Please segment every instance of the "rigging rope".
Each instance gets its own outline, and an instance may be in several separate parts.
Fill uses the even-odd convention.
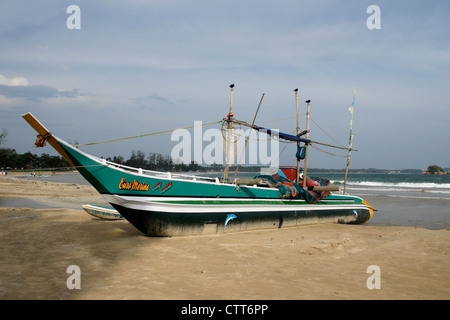
[[[347,157],[347,155],[341,155],[329,152],[321,149],[314,145],[309,145],[312,147],[317,150],[327,154],[330,155],[340,157]]]
[[[338,141],[335,139],[321,127],[310,117],[310,120],[326,135],[338,145],[342,148],[338,148],[348,150],[348,147],[346,147]],[[290,117],[288,118],[283,118],[271,120],[261,120],[258,122],[273,122],[278,121],[289,120],[296,117]],[[281,142],[288,143],[293,143],[293,141],[284,141],[280,139],[277,139]],[[317,150],[322,151],[329,154],[334,155],[334,154],[324,151],[316,147]],[[329,147],[336,147],[334,146],[325,144],[321,144]],[[275,137],[271,137],[272,140]],[[301,116],[305,115],[307,114],[301,114],[303,115]],[[352,151],[356,151],[358,150],[354,150]],[[261,140],[262,142],[262,139],[258,139]],[[269,140],[271,139],[266,139]],[[339,156],[341,155],[336,155]]]
[[[172,129],[168,130],[133,136],[122,138],[106,140],[102,141],[79,144],[73,145],[76,147],[93,145],[107,143],[116,142],[138,138],[168,134],[177,129]],[[207,127],[213,125],[224,122],[221,120],[207,123],[201,125],[197,125],[189,126],[181,128],[176,128],[179,129],[190,129],[198,127]],[[336,143],[342,147],[342,149],[347,149],[330,135],[326,132],[311,118],[311,119],[317,127]],[[330,155],[340,157],[347,157],[343,155],[340,155],[325,151],[321,149],[316,146],[312,146],[317,150]],[[255,139],[249,136],[246,139],[264,141],[268,141],[277,137],[272,137],[265,139],[257,138]],[[293,118],[291,117],[287,118],[271,120],[263,120],[259,122],[271,122],[283,120],[288,120]],[[280,142],[287,144],[294,143],[293,141],[286,141],[282,139],[277,139]],[[331,145],[323,144],[321,145],[332,147]],[[46,140],[42,139],[42,143]],[[357,151],[356,149],[352,151]]]
[[[128,137],[115,139],[101,141],[82,144],[78,144],[74,145],[75,147],[93,145],[106,143],[115,142],[132,139],[145,137],[150,136],[160,135],[167,134],[174,131],[174,130],[181,129],[189,129],[197,127],[205,127],[213,125],[222,122],[222,120],[218,121],[216,121],[207,123],[200,126],[197,125],[169,130],[151,133]]]
[[[336,143],[340,146],[343,147],[344,147],[343,145],[336,140],[324,130],[310,117],[310,120],[315,123],[317,127],[325,134]]]

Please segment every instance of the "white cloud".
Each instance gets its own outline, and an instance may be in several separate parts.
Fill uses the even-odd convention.
[[[16,77],[8,78],[1,74],[0,75],[0,85],[13,86],[29,86],[30,84],[28,80],[26,78],[22,77]]]
[[[57,98],[77,98],[83,96],[78,89],[66,90],[68,89],[58,89],[44,85],[33,85],[24,77],[15,77],[9,78],[0,74],[0,97],[8,99],[23,99],[29,101],[40,101],[44,99]]]

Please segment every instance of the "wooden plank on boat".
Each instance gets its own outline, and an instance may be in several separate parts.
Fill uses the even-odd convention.
[[[100,218],[107,220],[117,220],[124,219],[122,215],[118,212],[113,207],[109,206],[104,206],[87,204],[82,206],[85,211],[91,215],[95,217]]]
[[[340,191],[340,187],[338,186],[315,186],[311,188],[313,189],[311,190],[316,191]]]
[[[253,179],[237,178],[236,180],[236,184],[241,185],[261,185],[263,183],[263,179]]]

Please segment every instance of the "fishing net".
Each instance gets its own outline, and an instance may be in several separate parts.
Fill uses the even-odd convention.
[[[319,177],[310,177],[307,179],[306,188],[302,188],[301,186],[278,174],[272,175],[259,175],[254,178],[257,179],[261,179],[265,181],[270,187],[278,188],[280,194],[280,198],[287,199],[302,199],[306,200],[309,204],[317,203],[321,199],[328,194],[328,192],[322,191],[315,191],[311,189],[315,186],[326,186],[330,185],[330,181]]]

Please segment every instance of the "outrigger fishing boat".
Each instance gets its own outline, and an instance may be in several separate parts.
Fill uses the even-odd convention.
[[[297,131],[297,136],[276,132],[278,138],[298,142],[297,167],[282,167],[273,175],[259,175],[252,179],[228,178],[228,161],[223,179],[167,172],[152,171],[121,165],[86,153],[50,133],[32,114],[28,113],[22,116],[38,133],[37,145],[45,145],[45,140],[70,163],[104,198],[118,213],[144,234],[148,236],[178,236],[222,233],[227,232],[295,226],[305,224],[329,222],[361,224],[371,219],[374,209],[360,197],[343,194],[334,194],[329,190],[335,190],[328,180],[306,176],[306,164],[303,169],[303,174],[298,162],[303,159],[308,146],[314,142]],[[226,127],[231,128],[237,123],[247,125],[247,123],[234,119],[231,101],[229,114],[223,121]],[[271,134],[270,130],[257,126],[252,123],[250,127],[256,130],[264,130]]]

